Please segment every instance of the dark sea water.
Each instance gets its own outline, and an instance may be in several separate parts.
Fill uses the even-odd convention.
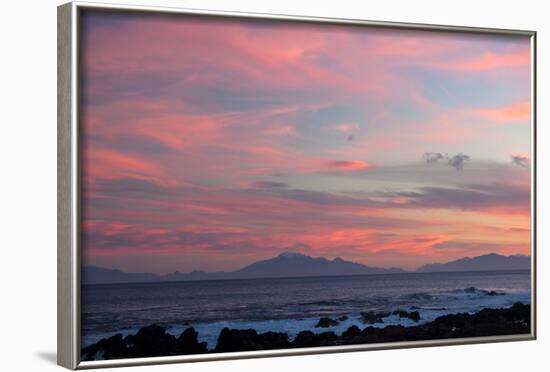
[[[231,280],[126,284],[86,285],[82,287],[81,309],[82,345],[85,346],[116,333],[130,334],[135,332],[141,327],[153,324],[169,327],[169,332],[177,335],[190,325],[199,332],[199,340],[208,342],[208,348],[214,348],[220,330],[225,327],[243,329],[254,328],[259,332],[272,331],[287,332],[292,337],[302,330],[308,329],[315,332],[332,331],[340,333],[353,324],[364,327],[360,320],[360,311],[419,310],[421,317],[420,323],[430,321],[441,315],[460,312],[473,312],[485,308],[509,307],[515,302],[530,303],[530,271],[502,271],[495,272],[423,273],[353,276]],[[321,316],[335,317],[344,315],[349,317],[337,326],[328,328],[313,328]],[[389,324],[416,325],[412,320],[395,316],[384,318],[384,323],[373,325],[382,327]],[[496,291],[501,295],[489,296],[487,291]]]

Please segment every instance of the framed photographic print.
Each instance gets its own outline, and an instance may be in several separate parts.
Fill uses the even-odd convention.
[[[526,31],[413,24],[72,2],[58,9],[58,363],[70,369],[490,342],[535,339],[535,222],[536,189],[535,31]]]

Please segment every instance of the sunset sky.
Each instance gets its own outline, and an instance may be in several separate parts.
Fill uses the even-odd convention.
[[[199,269],[211,271],[230,270],[289,251],[330,258],[338,257],[374,266],[414,269],[423,264],[494,252],[502,254],[530,254],[530,38],[264,21],[121,13],[84,12],[81,21],[81,38],[82,242],[83,264],[124,270],[163,273]]]

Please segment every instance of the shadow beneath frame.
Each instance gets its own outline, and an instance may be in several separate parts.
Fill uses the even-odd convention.
[[[41,352],[36,352],[35,355],[41,359],[52,364],[57,364],[57,354],[56,352],[48,351],[39,351]]]

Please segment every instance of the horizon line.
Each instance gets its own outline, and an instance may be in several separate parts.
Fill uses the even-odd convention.
[[[470,259],[492,255],[495,255],[503,257],[512,257],[516,256],[527,257],[531,257],[531,254],[523,254],[519,253],[507,255],[492,252],[476,256],[466,256],[444,262],[431,262],[420,265],[413,269],[407,269],[397,266],[372,266],[360,262],[347,260],[340,256],[336,256],[332,259],[322,256],[311,256],[300,252],[290,251],[284,251],[274,256],[271,256],[253,261],[238,268],[226,271],[209,271],[202,269],[194,269],[190,271],[180,271],[178,270],[165,273],[158,273],[150,271],[124,271],[123,269],[94,265],[80,265],[80,268],[92,267],[109,270],[118,271],[124,274],[148,274],[163,277],[175,274],[189,275],[195,272],[199,272],[207,274],[230,274],[240,270],[250,265],[260,262],[280,257],[286,254],[292,254],[316,259],[320,258],[332,262],[338,259],[338,258],[348,263],[352,263],[362,265],[370,268],[377,269],[391,270],[394,269],[401,270],[405,273],[417,273],[419,269],[427,265],[446,264],[465,259]],[[379,274],[356,274],[359,275],[370,275],[393,274],[391,273],[383,273]],[[329,276],[338,276],[336,275],[326,275]]]

